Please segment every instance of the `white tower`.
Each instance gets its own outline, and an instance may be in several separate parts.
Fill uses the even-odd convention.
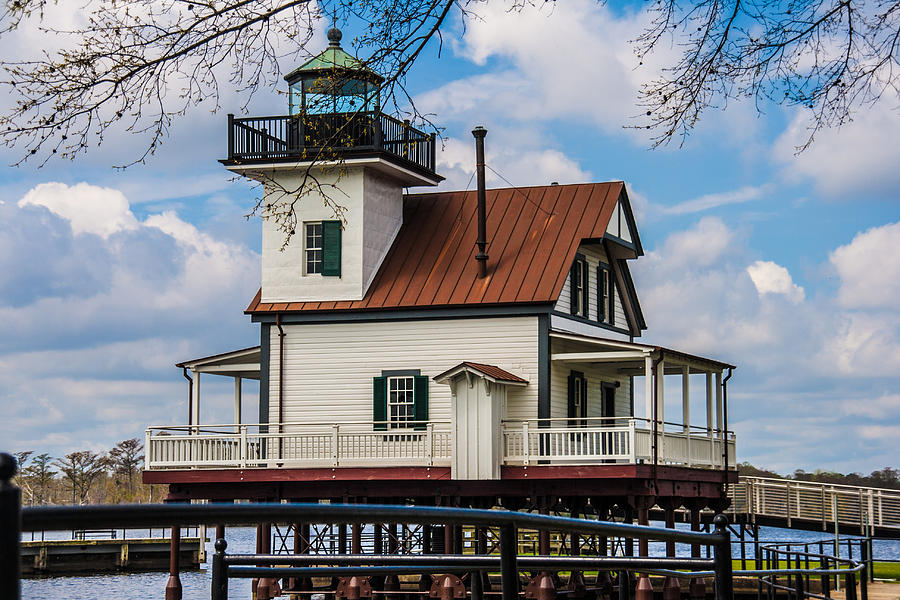
[[[345,301],[362,299],[402,224],[404,187],[438,184],[443,178],[435,173],[435,139],[380,111],[379,92],[384,79],[340,48],[341,32],[333,28],[328,32],[329,48],[284,77],[289,86],[289,112],[288,116],[239,118],[229,115],[228,159],[221,162],[230,170],[258,180],[264,185],[262,255],[262,302]],[[287,219],[292,204],[296,219]]]

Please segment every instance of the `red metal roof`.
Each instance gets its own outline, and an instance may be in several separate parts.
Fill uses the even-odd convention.
[[[522,383],[528,383],[528,381],[505,370],[496,366],[464,361],[462,364],[497,380],[502,381]]]
[[[487,277],[480,279],[476,262],[477,206],[476,192],[444,192],[405,196],[403,224],[394,243],[363,299],[358,301],[322,302],[262,303],[259,291],[245,313],[365,310],[462,306],[471,305],[539,304],[555,302],[561,291],[576,251],[582,240],[602,238],[611,215],[624,188],[623,182],[494,189],[487,190],[486,199],[488,243]]]

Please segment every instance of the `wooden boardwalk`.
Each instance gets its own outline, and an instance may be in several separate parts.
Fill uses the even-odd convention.
[[[729,486],[729,496],[733,502],[728,511],[735,520],[762,525],[834,532],[836,527],[840,533],[862,535],[870,534],[876,537],[889,538],[900,538],[900,491],[886,489],[837,485],[791,480],[741,476],[738,483]]]
[[[900,600],[900,583],[873,582],[868,584],[867,592],[869,600]],[[831,597],[835,600],[845,600],[846,596],[845,590],[837,591],[832,590]],[[857,598],[861,598],[858,585],[857,587]]]

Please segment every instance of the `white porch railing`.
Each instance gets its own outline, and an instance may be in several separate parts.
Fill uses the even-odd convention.
[[[503,464],[517,465],[542,464],[649,463],[654,461],[654,432],[651,421],[630,417],[572,419],[564,418],[503,422]],[[683,425],[665,423],[658,425],[656,432],[658,464],[721,469],[723,464],[724,441],[720,433],[702,428],[690,428],[686,430]],[[735,468],[735,441],[733,433],[727,432],[728,466]]]
[[[432,422],[419,424],[422,429],[410,428],[373,431],[373,422],[325,425],[307,425],[292,423],[277,424],[176,426],[156,426],[147,428],[145,442],[145,469],[203,468],[315,467],[368,466],[449,466],[451,457],[450,423]]]

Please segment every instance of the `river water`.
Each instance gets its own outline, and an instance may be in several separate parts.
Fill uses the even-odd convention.
[[[168,574],[160,572],[153,573],[65,576],[22,580],[22,598],[28,600],[129,600],[162,599]],[[199,570],[182,572],[180,576],[183,587],[183,600],[207,600],[210,596],[210,572],[208,563]],[[772,528],[760,528],[760,538],[764,541],[813,541],[827,539],[827,534]],[[252,553],[255,549],[255,528],[229,528],[226,533],[229,553]],[[900,540],[875,540],[873,544],[875,560],[900,560]],[[250,600],[250,580],[232,579],[229,583],[229,597],[234,599]],[[650,544],[650,555],[664,555],[664,544]],[[678,545],[677,551],[678,555],[689,555],[689,547]],[[211,539],[207,544],[207,554],[209,561],[214,551]],[[737,543],[733,550],[735,558],[740,557]],[[747,555],[752,556],[752,546],[747,544]],[[679,529],[687,526],[678,523]],[[59,534],[66,538],[71,534]]]

